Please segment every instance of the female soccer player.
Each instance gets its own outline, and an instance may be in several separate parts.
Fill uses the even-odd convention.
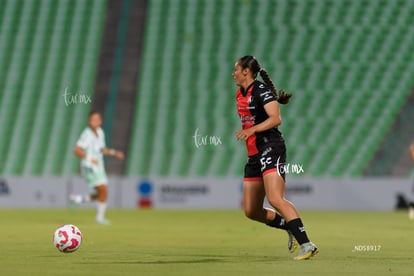
[[[123,152],[106,148],[104,133],[101,127],[102,123],[102,119],[100,113],[93,111],[89,113],[88,122],[88,127],[85,128],[76,144],[74,148],[74,152],[81,160],[81,173],[91,190],[91,194],[86,196],[78,195],[71,195],[69,200],[73,203],[78,204],[97,200],[97,207],[96,222],[100,224],[109,224],[109,221],[105,217],[107,194],[108,194],[107,185],[107,176],[105,171],[103,155],[108,155],[113,156],[123,161],[124,157]]]
[[[285,142],[277,127],[281,122],[281,118],[279,104],[287,104],[291,95],[281,90],[277,92],[272,81],[265,70],[259,64],[254,56],[243,56],[235,64],[234,71],[232,75],[236,84],[239,88],[236,93],[237,107],[243,130],[238,130],[235,135],[238,140],[246,140],[248,158],[245,167],[243,189],[243,206],[245,214],[248,218],[265,224],[269,226],[286,230],[289,236],[288,246],[289,252],[294,252],[297,246],[297,241],[301,246],[301,252],[293,259],[300,260],[307,259],[315,255],[318,251],[317,247],[309,240],[297,210],[293,204],[285,199],[285,172],[283,168],[286,158]],[[270,209],[263,208],[265,195],[270,205],[278,211],[281,215]],[[265,83],[263,83],[256,79],[259,73]]]

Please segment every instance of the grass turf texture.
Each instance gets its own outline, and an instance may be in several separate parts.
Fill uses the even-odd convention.
[[[283,232],[246,219],[239,210],[226,211],[124,210],[108,210],[108,216],[113,224],[108,226],[94,224],[94,209],[80,209],[74,212],[67,210],[13,210],[1,209],[0,214],[0,275],[7,275],[210,275],[303,275],[307,274],[330,275],[414,275],[413,251],[414,245],[413,233],[414,221],[409,221],[405,212],[358,212],[302,211],[302,217],[311,239],[320,247],[320,253],[310,260],[302,261],[294,261],[287,249],[287,235]],[[52,237],[54,231],[60,224],[72,223],[79,227],[83,235],[82,247],[76,252],[67,254],[61,253],[53,246]],[[377,246],[369,251],[363,250],[366,245]]]

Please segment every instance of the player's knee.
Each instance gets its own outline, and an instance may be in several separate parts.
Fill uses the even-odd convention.
[[[105,202],[107,198],[108,192],[106,185],[102,185],[97,187],[97,193],[98,191],[97,195],[98,201],[103,202]]]
[[[273,198],[268,198],[268,201],[270,205],[274,208],[279,211],[284,209],[285,204],[285,200],[283,198],[277,197],[271,197]]]
[[[253,220],[257,220],[259,216],[258,212],[255,210],[251,208],[244,208],[244,213],[246,217]]]

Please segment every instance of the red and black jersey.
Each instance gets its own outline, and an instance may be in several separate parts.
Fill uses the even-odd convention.
[[[247,129],[264,121],[268,118],[268,116],[264,108],[266,104],[273,101],[277,101],[277,99],[273,92],[264,84],[256,79],[246,90],[240,87],[236,93],[237,109],[242,125],[242,129]],[[269,142],[273,142],[284,141],[277,127],[273,128],[253,135],[246,140],[246,144],[248,156],[252,156],[258,154],[260,148]]]

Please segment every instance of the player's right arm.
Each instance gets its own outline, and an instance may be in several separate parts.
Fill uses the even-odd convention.
[[[74,154],[78,156],[80,158],[88,161],[91,163],[96,165],[98,162],[97,160],[87,155],[87,154],[84,149],[88,147],[90,143],[88,138],[88,134],[86,130],[84,131],[83,131],[79,139],[76,143],[73,150]]]
[[[78,156],[79,158],[84,159],[86,158],[86,154],[82,148],[77,145],[76,144],[73,150],[74,154]]]
[[[410,146],[410,150],[413,161],[414,159],[414,141],[413,141]]]

